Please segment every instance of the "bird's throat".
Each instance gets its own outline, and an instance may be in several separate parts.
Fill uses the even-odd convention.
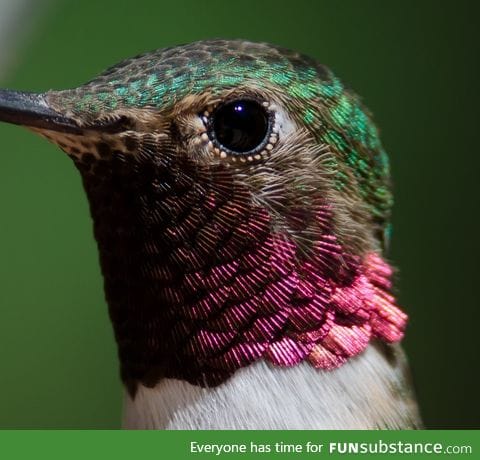
[[[114,162],[78,164],[90,202],[104,279],[106,296],[118,346],[122,378],[133,395],[139,383],[151,388],[164,378],[176,378],[199,386],[215,386],[225,381],[237,370],[261,358],[280,366],[293,366],[304,360],[319,368],[334,369],[365,349],[372,337],[397,342],[403,335],[406,317],[396,306],[390,291],[391,268],[374,252],[358,255],[350,254],[342,245],[333,230],[331,205],[318,203],[313,213],[318,237],[305,252],[289,234],[278,229],[267,209],[254,203],[247,192],[238,185],[226,171],[218,171],[215,180],[199,176],[184,164],[179,168],[150,161],[147,168],[135,158],[118,155]]]

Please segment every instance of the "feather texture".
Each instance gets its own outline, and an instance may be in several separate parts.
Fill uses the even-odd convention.
[[[331,371],[316,370],[305,363],[286,369],[273,366],[263,361],[259,361],[239,371],[226,382],[214,388],[204,388],[174,379],[165,379],[153,388],[140,387],[134,399],[125,393],[124,416],[124,428],[133,429],[412,429],[421,427],[417,407],[410,389],[405,358],[399,346],[391,346],[387,348],[373,344],[363,353],[351,359],[348,365]]]

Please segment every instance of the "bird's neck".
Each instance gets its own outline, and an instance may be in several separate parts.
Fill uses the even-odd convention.
[[[201,386],[218,384],[226,380],[239,367],[248,363],[236,363],[230,367],[213,363],[213,353],[219,352],[236,341],[235,325],[224,315],[254,295],[260,284],[265,284],[269,279],[245,280],[258,262],[266,263],[255,251],[261,251],[269,236],[268,215],[263,209],[246,209],[244,193],[232,197],[235,186],[224,182],[219,189],[206,190],[186,179],[182,182],[174,177],[163,177],[163,183],[136,177],[123,178],[116,174],[84,175],[84,184],[89,198],[95,234],[98,244],[106,296],[118,346],[122,378],[133,395],[138,383],[152,387],[163,378],[178,378]],[[257,305],[252,304],[244,314],[255,317]],[[241,264],[237,258],[248,253],[252,259]],[[237,313],[233,312],[231,320],[248,321],[246,317],[233,318]],[[160,171],[144,173],[160,175]],[[213,335],[204,337],[205,331]],[[259,357],[252,355],[251,361]],[[209,356],[199,356],[205,352]]]
[[[307,359],[316,368],[330,369],[339,367],[364,350],[372,337],[392,342],[402,339],[407,316],[397,307],[390,293],[392,270],[371,247],[359,255],[336,237],[332,206],[318,203],[308,213],[297,216],[306,228],[293,235],[278,223],[274,213],[258,203],[226,174],[221,180],[203,182],[183,177],[162,176],[162,170],[145,169],[138,178],[142,165],[138,163],[136,175],[123,176],[121,163],[115,171],[84,175],[84,183],[91,205],[109,309],[118,345],[122,378],[132,396],[140,386],[154,388],[164,379],[176,379],[202,387],[212,387],[228,382],[237,371],[263,358],[275,365],[291,367]],[[311,237],[306,244],[300,237],[307,234]]]
[[[371,345],[365,352],[354,358],[346,365],[333,371],[317,370],[305,363],[289,368],[274,367],[263,361],[259,361],[237,372],[226,382],[214,388],[204,388],[173,379],[165,379],[152,388],[140,386],[134,398],[126,393],[124,409],[124,427],[131,429],[411,429],[420,427],[418,412],[405,375],[405,359],[399,347],[389,350],[387,358],[382,350],[375,345]]]

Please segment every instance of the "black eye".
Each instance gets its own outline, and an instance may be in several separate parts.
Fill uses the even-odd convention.
[[[251,100],[235,100],[221,105],[211,114],[210,135],[213,141],[219,144],[218,147],[230,154],[250,154],[258,152],[265,146],[271,126],[271,117],[268,111],[261,103]]]

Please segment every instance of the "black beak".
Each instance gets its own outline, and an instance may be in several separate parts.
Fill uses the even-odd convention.
[[[51,108],[48,103],[44,94],[5,90],[0,90],[0,121],[24,126],[28,127],[67,133],[80,133],[81,129],[75,121],[64,116]]]

